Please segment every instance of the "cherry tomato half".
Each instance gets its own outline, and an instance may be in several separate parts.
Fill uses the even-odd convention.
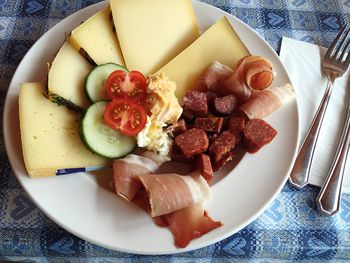
[[[104,114],[104,120],[107,125],[113,129],[118,130],[122,133],[128,136],[136,136],[144,127],[146,123],[147,119],[147,115],[145,110],[143,106],[129,99],[115,99],[108,103],[105,109]]]
[[[108,78],[106,82],[106,91],[110,99],[121,98],[125,98],[133,100],[137,102],[143,102],[147,95],[146,90],[146,80],[145,76],[141,73],[137,71],[133,71],[127,72],[122,70],[118,70],[111,73]]]

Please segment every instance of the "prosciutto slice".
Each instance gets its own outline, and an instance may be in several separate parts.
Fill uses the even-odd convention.
[[[212,220],[204,209],[203,204],[211,198],[211,190],[207,182],[200,173],[194,172],[188,175],[181,175],[173,173],[169,174],[154,174],[153,172],[165,161],[163,156],[158,155],[151,152],[146,152],[141,155],[130,155],[114,162],[113,184],[117,194],[123,198],[133,202],[151,215],[154,222],[159,226],[164,227],[168,227],[173,234],[176,246],[182,248],[187,246],[190,241],[201,236],[222,225],[222,223]]]
[[[184,176],[176,174],[156,174],[138,175],[137,177],[140,181],[148,194],[150,211],[150,215],[154,217],[167,214],[190,206],[197,203],[203,203],[211,198],[211,193],[210,188],[205,179],[198,173],[193,173],[193,174]]]
[[[198,90],[202,91],[211,90],[217,90],[218,88],[219,83],[225,80],[228,76],[232,74],[233,70],[227,66],[215,61],[209,66],[205,72],[201,75],[196,84],[195,89]]]
[[[187,246],[192,239],[198,238],[207,233],[218,227],[222,226],[222,222],[215,221],[209,217],[208,213],[204,210],[202,202],[180,210],[163,216],[164,221],[163,222],[167,223],[169,228],[173,234],[175,241],[175,245],[178,247],[183,248]]]
[[[274,78],[274,75],[272,69],[272,65],[270,61],[262,57],[258,56],[246,56],[238,62],[234,72],[224,81],[223,85],[226,91],[227,92],[235,95],[242,100],[246,101],[250,98],[251,94],[251,89],[260,90],[265,89],[270,86]]]
[[[235,70],[228,78],[223,84],[225,92],[229,94],[232,94],[236,96],[243,101],[247,101],[250,98],[251,94],[251,90],[247,85],[245,81],[245,70],[246,60],[242,59],[238,63]]]
[[[240,106],[240,109],[246,114],[249,119],[261,119],[267,116],[276,110],[282,105],[287,103],[295,97],[295,92],[294,94],[293,88],[289,83],[284,86],[280,87],[274,87],[260,91],[255,92],[251,98],[246,102]]]
[[[243,58],[246,62],[245,67],[245,81],[248,86],[253,89],[260,90],[265,89],[270,86],[274,78],[274,74],[272,68],[272,63],[268,60],[265,58],[258,56],[250,56]]]
[[[168,157],[163,156],[156,154],[152,152],[147,151],[140,155],[130,154],[122,159],[118,159],[114,160],[113,165],[113,177],[112,186],[118,195],[127,200],[132,200],[137,192],[142,186],[139,180],[135,180],[135,175],[154,173],[164,162],[169,160]]]

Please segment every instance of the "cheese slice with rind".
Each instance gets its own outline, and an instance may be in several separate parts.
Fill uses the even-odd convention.
[[[43,95],[44,91],[43,85],[39,83],[25,83],[20,86],[19,101],[19,112],[22,147],[25,166],[30,177],[36,178],[56,175],[56,171],[62,169],[87,167],[98,166],[105,166],[109,165],[109,161],[88,151],[81,141],[78,130],[80,114],[71,111],[50,101]]]
[[[91,70],[93,66],[88,63],[73,47],[67,40],[60,49],[50,67],[48,75],[48,94],[50,99],[55,102],[69,107],[75,109],[77,106],[83,109],[87,108],[89,102],[85,92],[84,86],[86,77]]]
[[[81,55],[88,59],[92,59],[92,61],[98,65],[112,62],[124,66],[124,61],[117,38],[116,34],[113,29],[112,25],[110,21],[110,8],[108,7],[98,12],[87,20],[82,24],[71,32],[70,38],[70,42]]]
[[[197,21],[190,0],[110,0],[110,4],[114,22],[126,66],[130,70],[137,70],[146,75],[153,73],[164,65],[195,40],[199,35],[199,31]]]
[[[189,89],[193,88],[195,83],[198,78],[214,61],[217,61],[232,68],[237,63],[239,59],[250,54],[248,50],[234,30],[226,17],[220,19],[205,32],[193,43],[179,54],[171,61],[159,70],[158,73],[163,72],[166,76],[177,84],[176,96],[180,102],[181,102],[185,94]]]

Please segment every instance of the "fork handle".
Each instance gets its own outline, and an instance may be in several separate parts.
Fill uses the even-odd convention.
[[[341,196],[343,179],[344,175],[346,160],[348,155],[350,143],[350,102],[348,105],[347,114],[342,133],[336,153],[331,166],[328,173],[327,178],[316,200],[319,208],[322,212],[328,215],[332,215],[339,211],[340,201]]]
[[[320,130],[324,117],[333,87],[334,78],[329,76],[326,89],[320,105],[313,119],[310,127],[307,133],[307,135],[300,149],[293,167],[289,180],[294,187],[301,188],[308,184],[309,177],[311,164],[313,159],[314,152]]]

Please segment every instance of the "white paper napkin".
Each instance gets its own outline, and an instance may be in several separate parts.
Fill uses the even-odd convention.
[[[281,49],[280,53],[280,57],[290,76],[295,89],[299,108],[300,128],[300,145],[301,145],[322,98],[326,87],[327,79],[322,69],[321,62],[327,50],[315,45],[283,37]],[[315,152],[310,175],[310,184],[321,186],[323,183],[333,159],[340,137],[346,113],[347,104],[350,99],[350,75],[349,70],[344,76],[336,79],[335,84],[320,133]],[[344,192],[350,193],[350,160],[348,159],[347,167],[345,171],[344,186]]]

